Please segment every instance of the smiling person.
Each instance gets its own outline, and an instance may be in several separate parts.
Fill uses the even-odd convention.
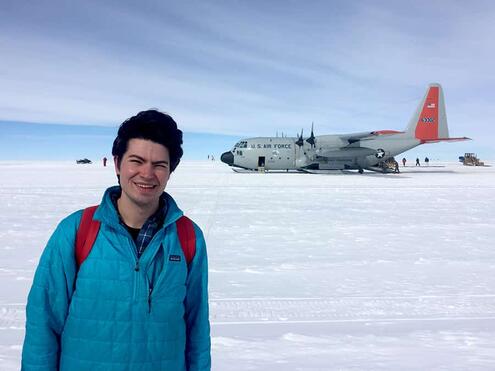
[[[49,241],[41,257],[28,298],[26,313],[27,318],[22,360],[22,370],[171,370],[210,370],[210,330],[208,314],[206,245],[201,230],[182,213],[171,196],[164,191],[170,176],[179,163],[182,153],[182,133],[170,116],[155,110],[141,112],[122,123],[113,145],[112,152],[119,185],[107,189],[99,206],[77,211],[61,221]]]

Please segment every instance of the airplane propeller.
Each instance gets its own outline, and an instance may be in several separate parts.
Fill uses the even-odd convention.
[[[312,123],[311,132],[311,134],[309,138],[305,140],[307,141],[306,142],[310,144],[312,148],[313,146],[314,148],[316,141],[315,143],[315,138],[313,130],[314,123]]]
[[[303,128],[300,135],[295,143],[297,145],[300,147],[302,147],[304,143],[303,134]]]

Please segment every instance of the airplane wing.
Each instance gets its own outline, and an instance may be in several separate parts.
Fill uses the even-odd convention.
[[[340,138],[344,141],[348,141],[349,145],[350,144],[363,140],[369,140],[375,138],[378,136],[385,135],[389,135],[401,133],[400,131],[390,130],[378,130],[380,131],[365,132],[349,134],[341,135]]]
[[[350,144],[354,143],[361,140],[372,136],[372,132],[362,132],[360,133],[355,133],[340,135],[339,136],[342,141],[346,141]]]

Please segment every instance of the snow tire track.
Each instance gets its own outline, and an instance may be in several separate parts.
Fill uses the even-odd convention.
[[[356,297],[334,298],[302,298],[216,299],[210,300],[210,318],[213,324],[267,322],[312,322],[357,321],[444,319],[458,319],[495,318],[495,294],[486,296],[436,296],[414,297]],[[25,306],[21,304],[0,305],[0,330],[24,328],[25,319]]]
[[[219,324],[227,323],[280,322],[303,322],[358,321],[444,319],[454,319],[495,318],[495,296],[438,296],[432,297],[427,296],[423,297],[357,297],[333,298],[281,299],[254,299],[210,300],[211,322]]]

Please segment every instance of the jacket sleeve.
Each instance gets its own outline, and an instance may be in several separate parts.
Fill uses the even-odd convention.
[[[41,256],[29,295],[26,310],[26,331],[22,354],[22,370],[26,371],[37,370],[58,370],[60,357],[60,339],[64,326],[73,289],[74,281],[76,274],[76,267],[74,253],[75,247],[75,234],[78,224],[77,217],[73,214],[61,222],[51,237]]]
[[[208,301],[208,271],[206,247],[204,237],[200,229],[195,224],[196,244],[196,250],[195,255],[190,265],[186,284],[185,315],[187,332],[186,335],[186,363],[188,371],[207,371],[211,369],[210,340],[210,331]]]

